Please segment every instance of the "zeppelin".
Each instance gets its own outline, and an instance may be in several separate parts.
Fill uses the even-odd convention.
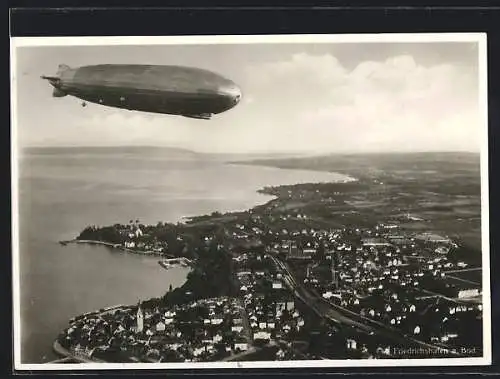
[[[73,96],[83,100],[82,106],[86,106],[86,101],[112,107],[145,112],[178,115],[192,118],[209,119],[215,114],[224,112],[236,106],[241,98],[241,91],[235,83],[215,73],[203,69],[179,66],[147,65],[126,65],[104,64],[72,68],[61,63],[55,76],[41,76],[53,86],[53,97]]]

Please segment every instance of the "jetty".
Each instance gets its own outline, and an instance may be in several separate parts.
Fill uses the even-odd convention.
[[[180,258],[163,259],[158,262],[162,267],[167,269],[176,266],[190,267],[193,265],[193,261],[187,258],[183,257],[178,257]]]
[[[115,248],[119,248],[122,246],[119,244],[115,244],[107,242],[95,240],[84,240],[74,239],[72,240],[65,240],[59,241],[60,244],[64,246],[71,243],[82,244],[102,245],[111,247]]]

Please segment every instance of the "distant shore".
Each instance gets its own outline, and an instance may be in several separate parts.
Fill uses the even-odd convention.
[[[247,161],[233,161],[227,162],[225,164],[239,166],[237,165],[263,167],[261,168],[274,169],[300,171],[307,172],[305,171],[315,172],[319,172],[331,174],[339,176],[335,180],[327,181],[323,181],[319,183],[322,183],[334,182],[339,183],[347,183],[352,182],[359,181],[359,179],[349,174],[341,172],[333,168],[327,170],[318,168],[308,167],[288,167],[283,165],[279,165],[273,164],[264,160],[251,160]],[[258,193],[262,190],[257,190]],[[290,185],[288,184],[281,184],[284,185]],[[299,184],[304,184],[302,183],[296,183]]]

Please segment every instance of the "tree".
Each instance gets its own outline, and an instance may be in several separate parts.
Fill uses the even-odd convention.
[[[323,243],[320,243],[316,253],[316,259],[318,262],[322,262],[324,261],[326,257],[325,252],[325,247]]]

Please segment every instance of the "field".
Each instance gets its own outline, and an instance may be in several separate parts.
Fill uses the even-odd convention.
[[[475,265],[481,265],[481,204],[480,163],[479,154],[469,153],[411,153],[407,154],[380,154],[334,155],[316,157],[271,159],[240,162],[240,164],[264,165],[287,169],[304,169],[337,172],[356,178],[357,182],[332,186],[331,191],[336,191],[336,203],[324,206],[325,211],[324,219],[330,219],[344,225],[367,225],[390,219],[399,222],[402,228],[416,232],[430,231],[447,236],[460,244],[461,249],[460,253]],[[415,218],[409,219],[408,214]]]

